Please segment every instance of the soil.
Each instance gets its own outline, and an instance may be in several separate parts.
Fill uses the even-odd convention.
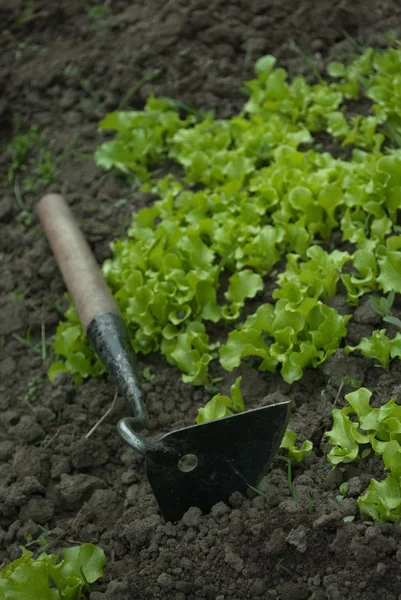
[[[10,152],[0,153],[0,565],[18,557],[20,545],[56,552],[73,543],[92,542],[104,547],[108,558],[104,580],[95,587],[90,600],[201,600],[244,600],[251,598],[290,600],[368,600],[401,598],[401,527],[394,525],[366,526],[357,509],[356,499],[381,468],[374,458],[340,472],[329,467],[324,431],[330,428],[332,407],[352,388],[340,387],[342,377],[352,377],[371,389],[378,405],[400,394],[401,362],[394,363],[389,372],[374,368],[372,362],[356,357],[346,358],[341,349],[319,370],[307,372],[302,380],[288,387],[280,378],[243,366],[244,394],[249,408],[289,397],[294,408],[290,427],[315,443],[304,469],[294,469],[292,494],[285,469],[276,463],[269,474],[265,496],[233,494],[228,504],[219,503],[206,516],[193,506],[178,524],[163,523],[145,475],[143,461],[116,436],[116,423],[128,410],[120,396],[112,412],[88,438],[87,433],[111,405],[115,390],[106,378],[74,386],[68,376],[61,376],[53,386],[46,379],[46,371],[53,359],[49,345],[65,305],[64,286],[41,230],[30,212],[43,191],[61,191],[70,203],[99,262],[110,256],[109,241],[125,232],[132,211],[151,202],[149,195],[133,192],[124,180],[95,167],[91,154],[102,139],[96,128],[104,113],[116,109],[124,96],[136,86],[129,105],[140,109],[150,93],[171,97],[200,109],[212,109],[222,118],[236,113],[243,101],[241,83],[252,76],[252,64],[261,55],[272,52],[291,73],[308,72],[309,66],[290,43],[291,39],[322,69],[327,61],[352,52],[348,36],[376,46],[384,44],[384,33],[399,26],[401,7],[397,0],[370,1],[254,0],[183,0],[132,2],[121,0],[100,4],[68,0],[0,0],[0,140],[2,147],[13,138],[17,121],[23,130],[38,123],[57,166],[52,183],[22,195],[6,181]],[[210,397],[206,392],[181,382],[179,372],[154,355],[139,364],[150,368],[152,377],[144,383],[153,434],[194,422],[198,407]],[[366,301],[352,316],[347,342],[354,342],[377,326],[377,316]],[[351,482],[348,496],[340,503],[335,499],[343,479]],[[345,304],[340,296],[335,300],[339,309]],[[225,388],[233,381],[226,375]]]

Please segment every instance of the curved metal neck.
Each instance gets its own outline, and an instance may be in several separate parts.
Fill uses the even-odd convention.
[[[120,420],[118,430],[121,437],[138,452],[143,454],[153,446],[137,434],[148,426],[148,415],[139,378],[136,356],[130,340],[127,328],[120,314],[111,312],[106,312],[98,315],[92,319],[86,331],[89,341],[123,394],[130,404],[134,416]]]

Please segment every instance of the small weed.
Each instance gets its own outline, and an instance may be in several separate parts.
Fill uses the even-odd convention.
[[[153,381],[155,378],[155,376],[151,371],[149,367],[145,367],[142,372],[142,376],[145,380],[149,381]]]
[[[224,378],[218,377],[210,380],[210,382],[204,386],[206,392],[210,393],[211,394],[217,394],[219,391],[217,384],[224,380],[222,379]]]
[[[25,228],[27,228],[31,227],[34,222],[34,217],[33,213],[27,210],[23,210],[18,214],[17,218],[17,222],[22,224]]]
[[[122,198],[116,202],[115,205],[115,206],[119,208],[123,207],[127,204],[128,200],[126,198]]]
[[[108,20],[111,16],[111,12],[110,8],[106,3],[102,4],[97,4],[92,6],[85,3],[85,8],[89,18],[93,21],[96,26],[100,28],[108,28]]]
[[[17,59],[21,57],[24,52],[28,53],[32,53],[39,52],[42,48],[43,47],[39,44],[23,42],[20,42],[17,46],[16,57]]]
[[[361,29],[358,30],[358,35],[357,39],[352,37],[351,35],[346,32],[343,28],[339,28],[339,31],[350,44],[355,51],[360,54],[363,54],[366,49],[366,45],[363,38],[363,33]]]
[[[373,305],[374,310],[380,317],[384,318],[392,314],[391,309],[393,305],[395,297],[395,291],[393,290],[388,294],[387,298],[384,297],[370,296],[370,299]]]
[[[347,494],[349,489],[349,483],[347,482],[345,482],[341,484],[339,490],[340,490],[340,494],[336,496],[336,498],[339,503],[343,501],[343,500]]]
[[[31,331],[29,328],[25,336],[25,337],[15,333],[12,334],[12,337],[19,342],[36,353],[40,353],[40,349],[37,342],[33,342],[31,338]]]
[[[275,566],[275,568],[279,571],[287,574],[291,574],[291,571],[283,565],[284,558],[280,558],[282,559],[279,559]]]
[[[346,523],[354,521],[355,517],[354,515],[351,515],[343,517],[343,522]]]
[[[23,197],[24,193],[35,193],[40,185],[47,185],[54,179],[55,173],[55,165],[50,150],[45,147],[45,140],[37,125],[33,125],[26,131],[22,133],[20,130],[20,124],[16,123],[14,136],[4,149],[10,158],[7,171],[7,184],[13,187],[15,199],[21,211],[17,217],[17,221],[26,227],[30,227],[34,221],[33,214],[27,209]]]
[[[47,356],[47,349],[48,343],[46,339],[46,333],[45,326],[42,322],[41,329],[41,339],[38,341],[33,341],[31,335],[31,329],[28,330],[25,336],[22,336],[18,334],[12,334],[15,339],[28,348],[34,352],[41,355],[43,360],[46,360]]]
[[[38,537],[34,538],[31,533],[24,533],[24,537],[26,542],[24,547],[28,548],[34,546],[45,546],[48,542],[47,538],[51,535],[52,531],[45,527],[40,526],[41,532]]]
[[[348,376],[347,376],[343,378],[342,378],[341,382],[343,385],[344,386],[348,386],[354,388],[352,389],[357,389],[361,387],[362,386],[362,382],[358,380],[352,378]]]
[[[100,100],[98,93],[94,90],[87,79],[82,78],[80,82],[82,88],[93,101],[99,108],[104,113],[104,104],[102,100]],[[85,110],[89,105],[87,100],[82,100],[80,104],[82,109]]]
[[[386,44],[386,45],[393,46],[399,46],[400,42],[399,41],[399,33],[396,31],[398,30],[390,29],[383,35],[383,39]]]
[[[36,19],[47,15],[48,14],[46,10],[36,10],[35,4],[35,0],[27,0],[23,8],[14,20],[13,25],[16,26],[22,26],[27,24]]]
[[[40,140],[39,128],[37,125],[33,125],[24,133],[16,133],[13,138],[6,147],[6,151],[10,154],[11,159],[8,167],[7,176],[7,181],[11,186],[14,182],[15,178],[22,168],[27,159],[29,154],[32,149]],[[17,123],[16,128],[18,132],[19,127]]]
[[[72,63],[68,63],[64,69],[64,76],[67,78],[75,78],[80,77],[80,70],[79,68],[76,64]]]
[[[19,301],[24,300],[25,297],[24,292],[21,291],[17,289],[18,290],[14,290],[11,294],[11,297],[12,301]]]
[[[247,484],[249,488],[257,494],[257,495],[262,496],[266,498],[266,494],[265,493],[269,486],[267,479],[263,478],[256,487],[249,484]]]
[[[144,75],[144,77],[132,86],[121,100],[119,106],[119,111],[127,107],[132,99],[140,88],[146,83],[151,81],[157,78],[161,73],[161,69],[155,69]]]
[[[289,43],[289,48],[295,52],[301,57],[302,57],[305,63],[315,76],[317,80],[321,83],[323,82],[322,76],[318,70],[313,59],[305,54],[297,43],[292,39]]]
[[[388,323],[396,327],[401,330],[401,320],[393,315],[392,310],[393,305],[395,297],[395,291],[393,290],[388,294],[387,298],[383,297],[370,296],[371,301],[374,309],[377,314],[382,317],[384,322]]]
[[[249,44],[248,46],[245,53],[242,70],[244,72],[246,72],[250,70],[252,66],[254,61],[253,58],[253,50],[252,48]]]
[[[21,11],[17,16],[14,21],[14,25],[19,26],[17,25],[22,25],[32,20],[32,16],[34,13],[34,0],[27,0]]]
[[[292,461],[288,460],[287,467],[287,483],[292,499],[296,502],[297,500],[296,489],[293,483],[292,478],[292,467],[291,462]]]
[[[264,496],[266,495],[262,492],[256,487],[249,484],[246,485],[254,492],[258,495],[266,497]]]
[[[37,398],[37,389],[42,380],[41,377],[33,377],[28,380],[27,390],[18,398],[31,410],[34,410],[33,404]]]
[[[35,220],[31,211],[27,208],[24,198],[25,193],[36,194],[40,186],[46,186],[53,181],[58,169],[67,156],[78,154],[82,155],[82,150],[78,151],[73,149],[79,136],[74,137],[62,153],[55,159],[46,140],[37,125],[32,125],[27,131],[21,132],[21,124],[17,122],[14,124],[15,132],[14,136],[4,149],[6,153],[10,158],[7,173],[7,184],[13,186],[15,198],[20,210],[16,220],[27,228],[31,226]]]
[[[215,385],[210,383],[211,384],[207,384],[203,387],[205,387],[205,391],[211,394],[216,394],[219,392],[219,388]]]

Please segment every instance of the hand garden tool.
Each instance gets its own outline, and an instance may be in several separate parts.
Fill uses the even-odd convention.
[[[227,501],[234,491],[245,492],[249,485],[254,486],[260,481],[279,448],[289,418],[290,402],[283,402],[258,408],[206,423],[180,428],[152,439],[144,438],[141,434],[147,427],[148,417],[139,377],[136,358],[127,329],[115,300],[104,279],[92,253],[78,226],[68,205],[59,194],[47,194],[37,204],[37,213],[91,345],[131,406],[133,416],[121,419],[118,424],[119,434],[130,446],[145,457],[147,476],[165,521],[177,522],[190,507],[197,506],[206,514],[218,501]]]

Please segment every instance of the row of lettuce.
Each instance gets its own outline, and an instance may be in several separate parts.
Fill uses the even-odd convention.
[[[161,352],[169,363],[181,369],[183,380],[199,386],[209,383],[211,362],[218,361],[225,370],[234,371],[244,359],[251,360],[262,371],[278,371],[288,384],[300,379],[305,368],[318,367],[342,345],[352,313],[366,294],[390,295],[384,322],[401,327],[401,322],[391,315],[390,305],[401,291],[401,229],[399,218],[401,183],[401,74],[401,50],[398,46],[380,52],[369,47],[350,64],[330,63],[327,69],[328,77],[310,85],[301,75],[290,80],[271,55],[261,58],[255,65],[256,78],[246,83],[247,98],[240,114],[228,120],[190,110],[176,110],[179,103],[166,98],[150,98],[143,111],[117,111],[106,116],[100,128],[116,132],[113,139],[102,144],[94,156],[98,165],[121,172],[158,198],[152,205],[134,213],[126,237],[112,242],[113,257],[103,264],[103,271],[128,325],[134,349],[141,354]],[[384,468],[391,470],[384,482],[373,482],[358,502],[361,510],[375,521],[401,518],[400,469],[399,416],[395,405],[367,412],[369,392],[363,388],[347,398],[359,421],[349,420],[350,409],[333,411],[334,427],[328,434],[334,449],[328,457],[334,464],[362,458],[354,444],[364,445],[383,457]],[[69,371],[77,382],[102,373],[104,368],[90,347],[72,303],[58,327],[54,347],[59,358],[49,369],[49,377],[54,380],[61,371]],[[401,333],[389,337],[386,324],[353,347],[345,346],[345,353],[358,351],[388,368],[391,360],[401,356]],[[236,379],[230,398],[218,394],[198,412],[198,423],[245,409]],[[313,448],[309,441],[297,451],[295,434],[288,431],[282,445],[291,461],[299,462]],[[174,161],[180,174],[153,179],[153,166]],[[348,300],[348,314],[339,314],[329,301],[339,293]],[[221,323],[227,333],[224,343],[213,340],[211,324]],[[370,101],[369,110],[362,115],[353,113],[359,99]],[[244,319],[244,307],[250,298],[260,305]],[[275,283],[269,302],[263,301],[267,281]],[[322,150],[321,139],[332,152]]]
[[[305,367],[317,367],[337,349],[346,334],[349,317],[340,315],[325,302],[344,288],[350,306],[357,306],[361,296],[373,292],[401,292],[401,237],[397,219],[401,181],[401,151],[396,147],[401,121],[401,103],[397,81],[401,51],[397,48],[379,52],[369,49],[350,65],[331,63],[327,71],[338,79],[308,85],[302,76],[287,82],[287,75],[269,55],[256,63],[257,77],[246,85],[250,95],[241,114],[228,120],[216,119],[211,115],[181,117],[169,99],[149,99],[144,111],[115,112],[106,117],[100,127],[116,131],[114,139],[103,144],[96,153],[97,163],[108,169],[114,168],[142,182],[143,189],[154,191],[160,199],[151,206],[134,213],[127,237],[112,242],[113,258],[105,262],[102,268],[128,324],[135,350],[143,354],[159,350],[182,371],[184,381],[199,385],[207,384],[210,361],[218,358],[225,369],[232,370],[247,356],[257,358],[260,370],[280,370],[284,380],[290,383],[300,378]],[[63,359],[52,366],[50,376],[54,378],[60,370],[67,369],[77,380],[102,373],[102,366],[91,351],[72,305],[57,332],[54,349]],[[241,312],[248,298],[262,297],[266,277],[277,280],[272,303],[261,304],[255,313],[241,323]],[[170,158],[182,167],[182,177],[169,176],[155,182],[151,176],[151,165]],[[349,158],[335,158],[331,153],[318,151],[314,135],[330,133],[341,151],[352,148]],[[224,322],[232,327],[225,344],[219,345],[207,334],[208,323]],[[349,116],[348,103],[363,95],[372,101],[369,116]],[[345,251],[334,249],[333,238],[337,231]],[[280,258],[287,258],[283,269]]]

